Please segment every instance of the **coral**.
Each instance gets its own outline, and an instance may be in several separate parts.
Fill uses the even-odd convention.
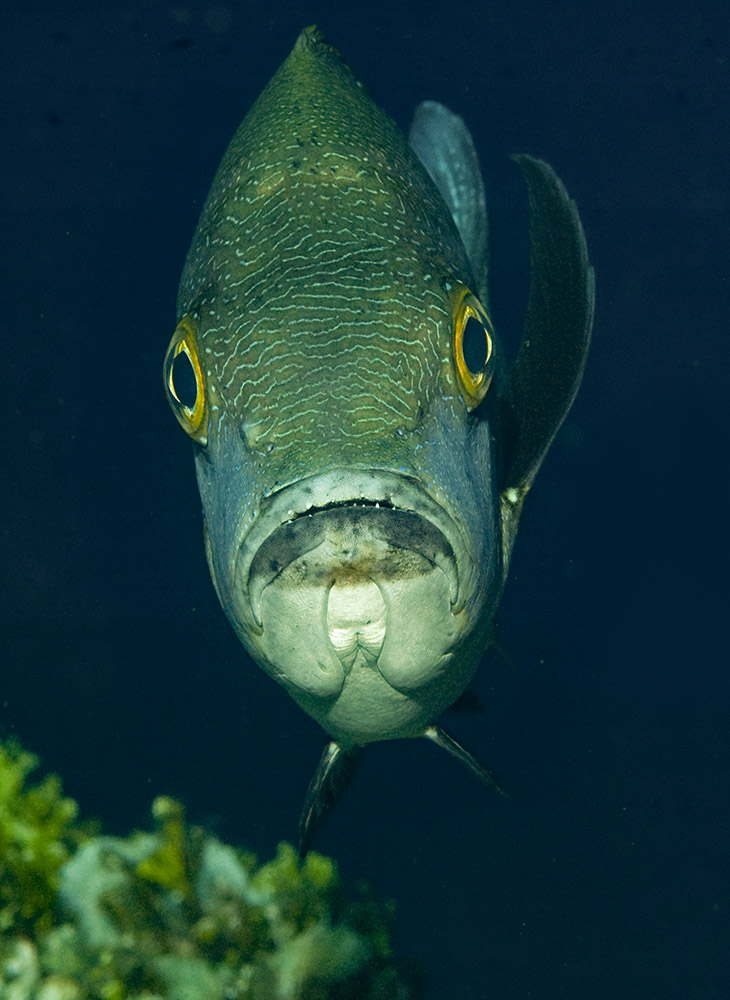
[[[0,856],[4,933],[0,951],[0,999],[15,1000],[307,1000],[411,1000],[416,995],[393,963],[389,939],[389,910],[362,890],[354,900],[344,894],[334,861],[311,852],[302,862],[290,844],[281,844],[274,859],[264,864],[187,822],[181,804],[163,796],[153,802],[154,830],[121,837],[86,835],[75,825],[76,804],[62,797],[60,780],[49,776],[32,789],[24,783],[36,760],[20,749],[0,746]]]

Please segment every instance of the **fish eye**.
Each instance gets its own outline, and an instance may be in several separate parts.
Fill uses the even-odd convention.
[[[180,424],[190,436],[200,444],[206,444],[207,421],[205,420],[207,408],[205,386],[205,382],[199,360],[193,320],[187,316],[182,319],[174,333],[164,361],[164,383],[168,400]]]
[[[485,397],[490,385],[493,372],[493,333],[491,323],[485,310],[477,298],[467,289],[462,286],[456,297],[454,305],[454,326],[453,349],[459,387],[468,408],[472,409],[479,405]]]
[[[491,344],[489,336],[480,320],[469,314],[462,333],[462,351],[464,362],[469,373],[476,379],[489,360]]]
[[[183,348],[173,359],[170,372],[170,389],[176,399],[186,410],[194,411],[198,390],[196,375],[193,364],[187,351]]]

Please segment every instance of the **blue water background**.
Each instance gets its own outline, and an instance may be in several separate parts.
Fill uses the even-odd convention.
[[[2,11],[0,209],[2,216],[2,549],[0,729],[17,735],[65,777],[66,789],[115,833],[147,824],[150,799],[161,791],[183,798],[192,818],[268,857],[280,839],[293,837],[302,797],[323,742],[317,726],[248,661],[217,604],[205,565],[190,446],[161,394],[161,360],[172,331],[179,272],[213,173],[236,125],[307,23],[318,21],[383,107],[404,127],[419,99],[438,98],[463,115],[473,132],[487,177],[492,227],[494,319],[509,343],[518,339],[526,286],[526,210],[521,178],[507,154],[526,151],[551,162],[580,206],[598,282],[595,341],[581,394],[528,499],[497,633],[508,658],[487,656],[474,684],[480,710],[444,722],[498,773],[510,798],[492,796],[426,741],[376,746],[317,842],[352,880],[365,878],[398,903],[397,949],[424,965],[429,1000],[611,998],[706,1000],[730,997],[730,688],[728,676],[730,450],[728,341],[730,14],[723,3],[448,3],[134,4],[7,4]]]

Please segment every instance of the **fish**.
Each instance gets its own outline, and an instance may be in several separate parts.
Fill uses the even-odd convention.
[[[488,296],[488,227],[484,186],[474,142],[462,118],[435,101],[418,105],[407,137],[376,103],[317,26],[308,28],[250,109],[230,142],[205,201],[180,280],[176,327],[164,360],[164,384],[172,410],[193,443],[208,565],[220,603],[250,657],[322,727],[328,739],[305,798],[298,831],[302,856],[351,774],[362,749],[376,741],[426,737],[454,756],[486,784],[501,790],[494,774],[444,731],[437,720],[465,692],[492,638],[495,613],[504,587],[524,499],[580,385],[591,334],[595,284],[577,208],[548,164],[525,154],[514,157],[526,181],[529,206],[530,284],[521,345],[511,361],[493,327]]]

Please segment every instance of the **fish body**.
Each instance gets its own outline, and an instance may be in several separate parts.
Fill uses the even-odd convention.
[[[434,725],[439,715],[465,690],[489,641],[525,494],[580,382],[592,315],[592,280],[577,212],[548,166],[521,157],[531,199],[532,283],[523,348],[510,370],[488,313],[486,225],[482,179],[471,139],[461,120],[436,103],[420,105],[408,141],[316,29],[307,29],[240,125],[213,181],[183,270],[178,299],[178,324],[165,361],[165,386],[175,414],[193,440],[210,570],[222,607],[251,656],[332,738],[308,798],[325,796],[337,762],[374,740],[430,735],[454,754],[464,753]]]

